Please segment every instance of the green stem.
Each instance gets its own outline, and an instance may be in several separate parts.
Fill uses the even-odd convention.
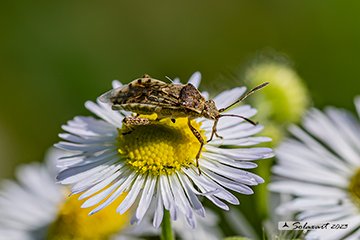
[[[162,222],[162,231],[161,240],[174,240],[174,237],[173,232],[171,226],[171,220],[169,211],[164,209],[164,214]]]

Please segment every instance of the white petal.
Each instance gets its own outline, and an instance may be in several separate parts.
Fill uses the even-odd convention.
[[[155,191],[155,187],[157,184],[157,177],[151,177],[149,176],[145,184],[140,201],[139,200],[139,205],[137,209],[135,214],[138,220],[137,222],[140,222],[144,216],[149,207],[153,196]]]
[[[307,143],[304,144],[294,140],[290,139],[280,145],[276,150],[277,160],[281,165],[286,164],[296,166],[302,166],[308,168],[311,166],[311,168],[315,168],[319,167],[323,169],[329,169],[329,171],[337,172],[345,178],[349,177],[353,175],[353,171],[344,162],[335,156],[317,142],[299,128],[294,126],[291,129],[292,133],[295,133],[297,137],[301,137],[302,140]]]
[[[199,85],[200,85],[201,79],[201,73],[199,72],[195,72],[190,78],[188,82],[189,83],[190,83],[196,87],[197,89]]]
[[[196,227],[196,221],[195,217],[191,217],[185,216],[187,222],[189,226],[193,229]]]
[[[338,219],[348,215],[352,215],[357,210],[354,206],[352,207],[348,207],[340,205],[330,205],[332,206],[322,208],[310,209],[304,211],[300,213],[295,217],[300,220],[307,220],[316,222],[329,221],[337,220]]]
[[[239,87],[229,90],[225,91],[221,93],[213,99],[218,109],[224,108],[228,106],[237,100],[243,95],[246,90],[246,87]]]
[[[53,145],[56,147],[60,149],[71,151],[75,151],[92,152],[96,152],[101,151],[112,148],[116,148],[112,145],[108,146],[104,146],[97,144],[80,144],[68,142],[60,142],[56,144]]]
[[[188,176],[190,176],[192,180],[199,188],[202,192],[210,190],[206,187],[211,186],[211,188],[216,188],[218,191],[213,194],[213,196],[223,199],[230,203],[235,205],[239,204],[239,200],[232,194],[228,191],[215,182],[210,178],[204,174],[198,175],[197,174],[197,169],[193,166],[189,168],[189,171],[187,171]],[[211,195],[207,195],[208,198]]]
[[[175,78],[174,80],[173,78],[173,84],[181,84],[180,79],[179,78]]]
[[[202,168],[200,168],[205,170],[205,168],[206,168],[220,175],[222,175],[228,178],[244,184],[251,185],[258,185],[258,180],[263,183],[263,179],[262,179],[258,176],[252,173],[248,172],[235,168],[230,167],[213,161],[203,161],[202,164]]]
[[[118,159],[120,159],[119,152],[115,149],[108,149],[101,152],[101,151],[95,154],[97,155],[92,154],[89,156],[87,156],[83,154],[73,156],[65,157],[60,158],[57,166],[72,167],[77,167],[82,166],[93,163],[98,161],[102,161],[108,159],[113,159],[114,156],[117,156]]]
[[[119,81],[117,80],[113,80],[112,83],[112,85],[113,89],[118,88],[124,85]]]
[[[358,166],[360,161],[360,157],[358,153],[357,153],[348,145],[344,139],[342,132],[338,131],[337,127],[333,125],[329,118],[318,110],[314,109],[309,112],[309,117],[304,120],[303,125],[315,136],[320,139],[329,146],[338,154],[345,160],[354,165]],[[336,135],[336,138],[332,137]]]
[[[360,148],[360,128],[359,124],[357,120],[352,113],[342,109],[337,109],[333,107],[327,107],[325,110],[329,117],[334,121],[334,125],[335,125],[339,128],[339,132],[343,134],[344,138],[348,145],[352,147],[355,152],[356,150],[359,154]]]
[[[201,93],[206,100],[210,99],[209,98],[209,93],[206,91],[202,92]]]
[[[355,97],[354,100],[355,105],[358,115],[359,119],[360,117],[360,96],[359,95]]]
[[[169,210],[171,218],[174,220],[178,219],[177,218],[177,211],[174,199],[174,197],[169,184],[169,181],[166,175],[161,175],[160,178],[160,182],[162,197],[164,204],[165,209]]]
[[[67,125],[63,125],[62,128],[63,129],[68,132],[81,136],[96,136],[101,138],[106,137],[116,136],[117,134],[116,128],[112,125],[102,120],[98,120],[92,117],[87,117],[77,116],[72,120],[68,121]]]
[[[119,196],[120,196],[127,187],[134,181],[136,173],[134,172],[132,172],[115,192],[110,195],[108,199],[89,213],[89,215],[93,214],[102,209],[108,205],[112,202]],[[89,204],[92,198],[93,199],[92,203],[97,201],[93,201],[95,200],[99,201],[98,202],[93,204],[93,205],[98,203],[99,202],[109,195],[112,191],[108,191],[108,189],[110,189],[114,190],[114,188],[110,187],[97,195],[96,195],[88,200],[83,204],[84,206],[89,200]],[[115,182],[114,185],[119,185],[120,181],[119,179],[119,182]],[[106,190],[106,193],[102,195],[103,194]],[[88,205],[91,206],[90,204]]]
[[[260,125],[258,125],[254,126],[248,123],[242,123],[244,124],[240,124],[235,127],[229,128],[223,130],[219,130],[217,131],[218,135],[223,137],[227,139],[242,138],[250,136],[258,133],[263,130],[264,126]],[[207,134],[207,136],[210,136],[210,134]]]
[[[103,191],[95,195],[84,202],[81,207],[83,208],[87,208],[93,206],[97,204],[103,200],[107,197],[118,187],[126,181],[126,179],[124,176],[123,178],[117,177],[115,180],[114,184],[113,184]],[[104,207],[111,203],[109,202],[108,204],[104,205]],[[91,212],[91,214],[95,213],[95,211],[93,212]]]
[[[242,116],[247,118],[251,117],[257,113],[257,109],[253,109],[248,105],[244,105],[236,107],[235,107],[225,112],[227,114],[232,114]],[[230,117],[224,116],[226,117],[221,117],[219,120],[218,127],[216,128],[220,129],[223,129],[236,126],[240,123],[244,121],[244,119],[236,117]],[[207,119],[202,119],[202,128],[205,129],[211,129],[215,121]]]
[[[160,181],[157,181],[157,186],[158,192],[157,190],[156,198],[155,203],[156,201],[156,207],[153,222],[153,226],[156,228],[158,228],[160,225],[162,221],[163,217],[163,204],[161,195],[160,186]]]
[[[102,144],[105,142],[114,142],[114,140],[113,136],[105,138],[93,137],[79,137],[71,134],[65,133],[60,133],[59,136],[61,138],[68,141],[77,143],[90,144]]]
[[[347,240],[356,240],[360,239],[360,229],[359,229],[354,232],[349,236],[347,236]]]
[[[217,198],[213,196],[207,196],[208,199],[212,202],[218,207],[224,210],[228,211],[229,209],[229,207],[224,203]]]
[[[283,215],[287,212],[298,212],[307,210],[320,209],[324,209],[325,213],[327,209],[335,206],[339,206],[339,202],[340,203],[339,199],[333,198],[311,197],[302,197],[300,198],[296,198],[292,201],[290,202],[286,202],[280,205],[276,210],[277,214]]]
[[[71,191],[71,195],[85,191],[95,186],[99,183],[103,181],[105,179],[109,178],[113,175],[115,175],[114,177],[118,176],[127,168],[120,168],[125,164],[121,163],[121,164],[116,163],[100,171],[95,173],[90,177],[89,177],[77,182],[73,187]],[[121,169],[121,171],[116,171],[117,169]],[[115,174],[113,173],[116,172]]]
[[[105,103],[100,103],[102,102],[98,101],[98,105],[91,101],[87,101],[85,104],[85,107],[92,112],[107,122],[111,124],[116,128],[117,127],[121,128],[122,124],[123,116],[118,112],[111,110],[111,106],[110,105]]]
[[[253,163],[254,162],[237,161],[223,155],[204,151],[204,152],[201,153],[201,158],[203,158],[210,161],[214,161],[229,165],[230,166],[234,167],[239,168],[251,169],[257,167],[257,164]]]
[[[282,165],[277,165],[272,167],[272,172],[278,175],[306,182],[308,182],[326,185],[331,185],[336,186],[341,188],[345,188],[349,185],[348,181],[343,178],[335,173],[328,171],[323,171],[320,169],[303,169],[302,171],[296,168],[296,171],[290,170],[289,172],[289,168]]]
[[[237,183],[239,182],[229,180],[214,173],[205,169],[202,171],[205,173],[215,181],[219,183],[221,185],[229,189],[237,192],[240,193],[248,195],[253,194],[253,190],[249,187],[243,184]]]
[[[340,199],[347,197],[347,193],[342,189],[341,189],[334,187],[324,186],[316,184],[313,184],[302,182],[287,180],[285,181],[280,181],[269,183],[267,186],[270,191],[281,192],[286,193],[290,193],[297,196],[303,196],[334,197]]]
[[[205,210],[201,203],[190,186],[192,186],[191,184],[185,175],[177,172],[177,174],[184,189],[191,204],[195,210],[195,212],[199,215],[203,217],[205,217]]]
[[[351,233],[355,228],[359,227],[360,223],[360,215],[355,215],[357,216],[353,216],[342,219],[341,221],[349,224],[347,229],[343,231],[339,230],[338,231],[334,230],[319,230],[311,231],[307,234],[306,239],[310,239],[329,240],[334,240],[343,239],[343,237],[347,234]]]
[[[115,167],[109,172],[109,176],[101,182],[92,187],[79,197],[79,200],[86,198],[99,191],[106,187],[114,181],[121,176],[121,174],[127,170],[127,168],[120,168],[124,165],[120,165],[120,164]]]
[[[133,184],[130,190],[125,198],[118,207],[116,211],[116,212],[121,214],[121,215],[127,211],[132,205],[138,196],[140,191],[143,186],[143,184],[146,179],[147,178],[143,175],[137,175],[139,176],[135,179]]]
[[[66,184],[72,184],[85,178],[89,177],[93,174],[102,170],[106,169],[109,165],[113,164],[118,161],[118,158],[107,158],[100,161],[98,161],[82,166],[75,167],[66,169],[59,173],[58,178],[57,178],[61,183]]]
[[[211,141],[211,144],[216,145],[225,145],[244,146],[250,146],[265,142],[269,142],[273,140],[272,139],[268,137],[248,137],[246,138],[231,139],[225,138],[227,139],[222,139],[216,138]],[[231,136],[234,137],[234,135]]]
[[[207,151],[225,155],[226,156],[234,159],[235,160],[254,160],[268,158],[272,157],[275,155],[272,153],[272,149],[268,148],[246,148],[232,149],[218,148],[211,146],[207,145],[206,147]]]
[[[184,193],[184,191],[177,177],[177,175],[173,174],[174,175],[169,175],[168,177],[170,181],[170,185],[174,196],[175,203],[179,209],[184,215],[189,217],[192,218],[193,214],[193,212],[189,203]]]

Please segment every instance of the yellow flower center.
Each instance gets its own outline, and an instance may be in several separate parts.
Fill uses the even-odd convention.
[[[356,173],[351,180],[349,188],[349,191],[355,200],[356,204],[357,203],[359,207],[360,205],[360,168]]]
[[[110,236],[114,234],[124,227],[127,220],[127,212],[121,215],[116,213],[116,209],[126,196],[126,194],[122,194],[111,204],[105,208],[93,215],[88,216],[88,209],[81,208],[81,206],[85,200],[78,200],[76,196],[72,196],[62,205],[57,218],[54,223],[50,227],[47,239],[52,240],[90,240],[94,239],[103,240],[107,240]]]
[[[188,118],[177,118],[174,124],[169,118],[158,121],[145,125],[132,125],[128,127],[124,123],[122,129],[118,129],[119,136],[117,139],[118,143],[117,146],[122,159],[136,171],[142,174],[149,173],[153,175],[165,174],[169,174],[183,167],[188,167],[195,162],[195,158],[200,148],[200,143],[188,126]],[[191,120],[191,124],[200,134],[206,143],[206,139],[203,135],[204,130],[200,130],[201,124]],[[156,114],[148,116],[140,116],[152,120],[156,119]]]

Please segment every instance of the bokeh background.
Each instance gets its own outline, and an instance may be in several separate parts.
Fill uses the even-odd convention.
[[[183,1],[29,1],[0,1],[0,3],[0,164],[0,178],[12,178],[15,167],[19,164],[34,161],[42,161],[46,149],[59,140],[57,134],[62,131],[60,126],[76,115],[90,115],[83,105],[86,100],[94,100],[102,93],[110,89],[112,80],[117,79],[126,83],[146,73],[157,79],[180,77],[185,83],[194,71],[200,71],[204,79],[199,90],[207,90],[213,96],[220,92],[244,84],[243,71],[264,51],[284,57],[296,70],[308,87],[314,106],[320,108],[329,105],[346,108],[353,111],[353,97],[360,93],[360,1],[318,0],[270,0],[235,0],[217,1],[213,0]],[[261,227],[256,214],[246,214],[259,232]],[[240,197],[240,201],[246,201],[246,197]]]

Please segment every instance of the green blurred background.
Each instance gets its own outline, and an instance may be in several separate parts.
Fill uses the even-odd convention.
[[[0,178],[11,178],[17,164],[42,160],[46,149],[59,140],[57,134],[62,131],[60,126],[76,115],[90,115],[83,105],[86,100],[95,100],[97,96],[111,88],[111,80],[116,79],[126,83],[146,73],[157,79],[180,77],[185,83],[194,71],[202,71],[203,81],[200,90],[208,90],[213,96],[222,91],[243,84],[243,77],[240,73],[236,82],[233,76],[244,70],[261,51],[271,49],[292,60],[292,65],[307,84],[315,107],[322,108],[328,104],[353,110],[353,97],[360,92],[360,2],[344,0],[340,1],[330,0],[323,1],[297,0],[238,0],[218,1],[212,0],[186,1],[21,1],[0,1],[0,95],[1,99],[0,124]]]

